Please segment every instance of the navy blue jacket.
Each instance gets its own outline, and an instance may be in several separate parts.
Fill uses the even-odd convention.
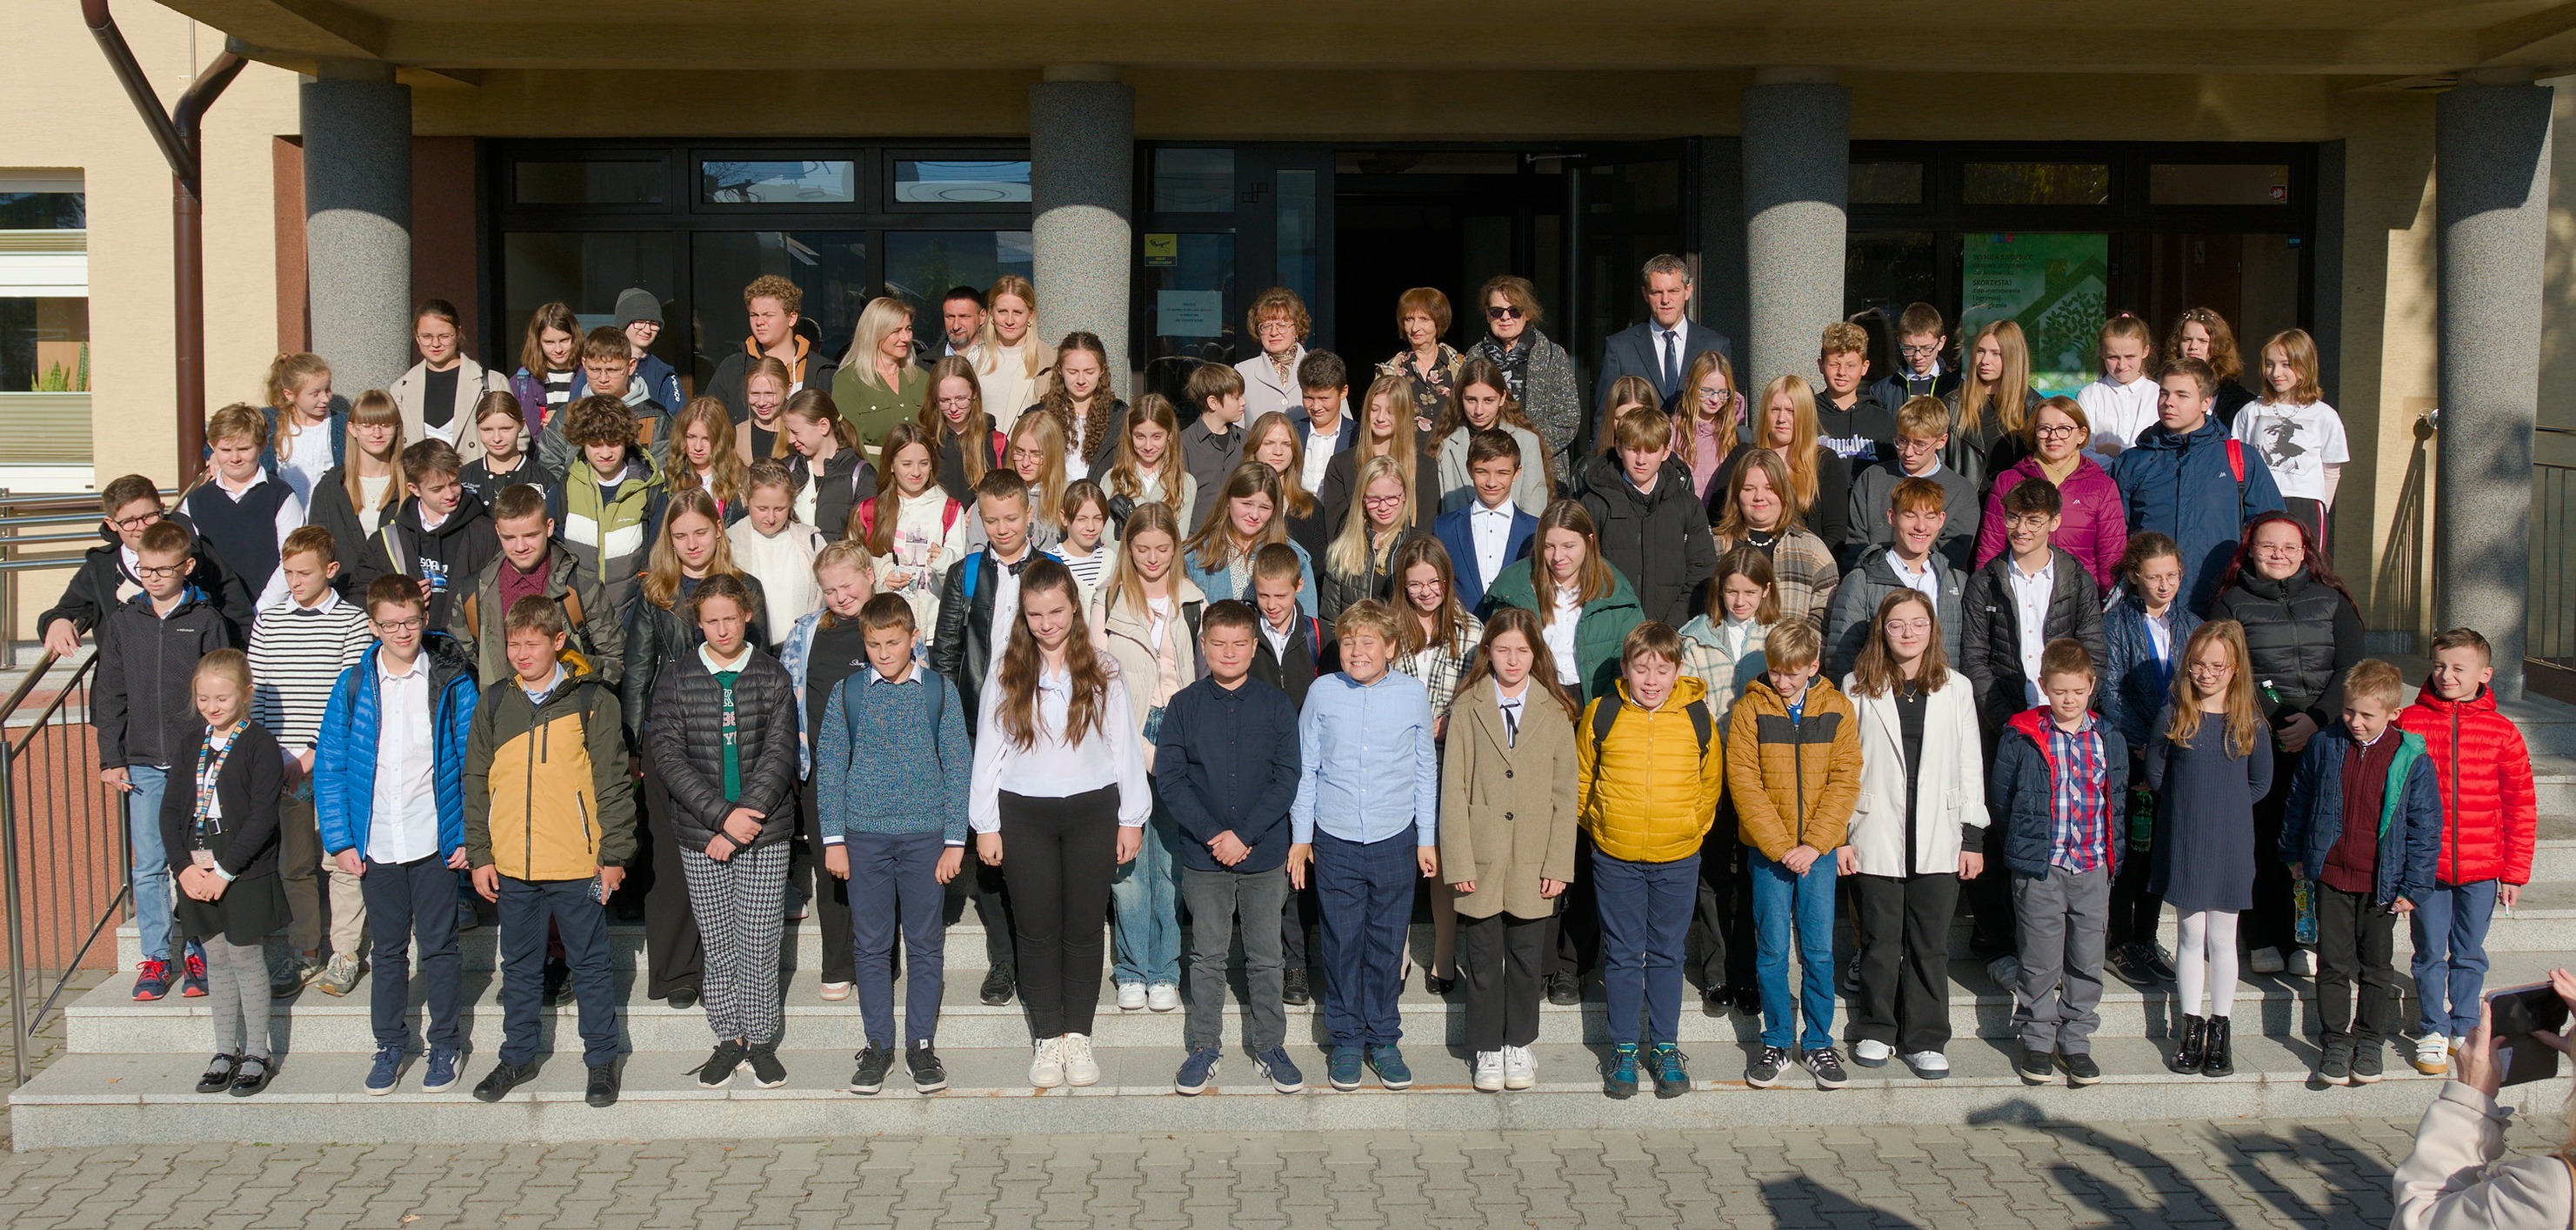
[[[2119,598],[2101,617],[2108,652],[2095,702],[2098,712],[2117,729],[2133,748],[2141,748],[2151,735],[2155,720],[2172,698],[2169,674],[2160,669],[2142,598],[2123,590]],[[2204,621],[2178,597],[2167,613],[2172,632],[2169,661],[2173,671],[2181,670],[2180,657],[2193,631]]]
[[[2425,901],[2434,889],[2443,829],[2440,791],[2423,736],[2391,726],[2382,736],[2400,738],[2381,808],[2373,901],[2384,907],[2402,896],[2413,903]],[[2340,837],[2346,817],[2341,785],[2346,759],[2355,745],[2347,729],[2339,722],[2312,737],[2294,768],[2278,844],[2278,857],[2312,881],[2321,878],[2329,852]]]
[[[2126,511],[2130,536],[2153,530],[2170,536],[2180,545],[2184,572],[2183,599],[2194,612],[2206,613],[2247,523],[2264,513],[2281,511],[2286,507],[2259,449],[2242,448],[2244,479],[2240,482],[2235,475],[2225,430],[2213,415],[2195,433],[2180,436],[2159,423],[2141,433],[2135,446],[2122,452],[2110,467]]]
[[[2053,843],[2051,788],[2054,767],[2048,752],[2044,726],[2054,720],[2046,705],[2024,711],[2008,721],[1998,743],[1989,781],[1988,814],[2004,827],[2003,861],[2013,874],[2034,879],[2047,875]],[[2112,723],[2097,720],[2096,728],[2103,741],[2106,778],[2103,788],[2110,815],[2107,845],[2110,872],[2115,876],[2126,851],[2128,754],[2126,741]]]
[[[1183,688],[1168,702],[1155,748],[1155,780],[1160,801],[1184,836],[1177,853],[1182,866],[1201,871],[1267,872],[1283,864],[1291,839],[1290,810],[1295,798],[1301,761],[1297,709],[1277,686],[1251,678],[1228,690],[1210,677]],[[1229,868],[1216,862],[1206,843],[1230,829],[1250,850],[1245,860]]]
[[[1457,599],[1464,609],[1481,617],[1488,613],[1485,604],[1486,590],[1491,579],[1479,575],[1471,525],[1473,505],[1440,515],[1434,522],[1433,534],[1450,556]],[[1532,548],[1538,518],[1515,506],[1506,540],[1503,562],[1505,567],[1527,555]]]

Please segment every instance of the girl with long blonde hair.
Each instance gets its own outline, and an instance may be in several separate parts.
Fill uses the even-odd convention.
[[[2218,1077],[2232,1074],[2231,1021],[2238,971],[2237,915],[2252,907],[2257,860],[2274,856],[2256,838],[2254,804],[2269,792],[2274,769],[2272,740],[2258,700],[2242,624],[2220,618],[2203,623],[2190,635],[2173,678],[2171,699],[2145,746],[2146,785],[2156,793],[2158,810],[2150,889],[2179,912],[2177,980],[2182,1018],[2173,1068]],[[2209,999],[2209,1016],[2200,1015],[2204,991]]]
[[[1992,476],[2010,468],[2029,454],[2029,421],[2041,398],[2031,386],[2031,362],[2026,336],[2017,322],[2001,319],[1982,326],[1969,345],[1964,379],[1947,397],[1951,412],[1950,439],[1942,460],[1982,492]]]
[[[728,411],[721,400],[708,395],[694,398],[674,417],[669,463],[665,470],[668,490],[701,489],[709,493],[725,523],[740,519],[747,468],[735,451],[736,434]]]
[[[1141,396],[1117,437],[1114,461],[1103,485],[1111,499],[1112,521],[1122,527],[1134,508],[1149,501],[1169,505],[1183,526],[1193,525],[1199,497],[1194,476],[1188,474],[1179,441],[1180,427],[1175,410],[1167,398],[1151,393]]]

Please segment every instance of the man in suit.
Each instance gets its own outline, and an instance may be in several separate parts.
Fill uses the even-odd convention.
[[[1611,385],[1622,376],[1641,375],[1654,385],[1665,407],[1672,407],[1679,395],[1684,371],[1695,356],[1714,349],[1733,360],[1731,341],[1724,335],[1686,317],[1693,281],[1687,265],[1677,256],[1662,253],[1647,261],[1641,269],[1641,291],[1649,312],[1649,319],[1611,336],[1604,345],[1593,402],[1597,406],[1608,401]],[[1591,455],[1599,446],[1587,439],[1582,455]]]
[[[1437,517],[1433,531],[1451,559],[1455,592],[1461,607],[1482,617],[1487,589],[1503,569],[1529,552],[1538,518],[1519,508],[1511,496],[1522,465],[1517,441],[1507,432],[1489,429],[1473,433],[1468,444],[1468,460],[1475,501]]]

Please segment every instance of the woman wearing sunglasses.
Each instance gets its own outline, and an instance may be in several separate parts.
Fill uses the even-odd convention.
[[[1552,463],[1538,472],[1566,474],[1573,459],[1570,455],[1583,416],[1579,387],[1569,353],[1537,328],[1543,317],[1530,281],[1507,274],[1487,281],[1478,296],[1490,332],[1473,347],[1468,358],[1486,357],[1503,370],[1512,395],[1532,420],[1552,456]],[[1524,458],[1524,468],[1538,470],[1538,459]]]

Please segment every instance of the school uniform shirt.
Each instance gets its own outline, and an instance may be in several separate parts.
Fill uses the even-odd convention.
[[[1098,726],[1075,745],[1063,737],[1071,699],[1070,675],[1062,669],[1041,670],[1034,707],[1035,733],[1029,747],[1020,747],[1004,732],[998,717],[1004,692],[997,682],[982,689],[969,799],[969,826],[978,834],[1000,832],[999,792],[1006,790],[1025,797],[1066,798],[1114,785],[1119,792],[1118,823],[1121,828],[1143,828],[1154,807],[1139,726],[1127,688],[1112,663],[1102,663],[1110,672]]]
[[[2321,402],[2307,405],[2256,402],[2244,408],[2235,421],[2232,434],[2251,451],[2259,451],[2269,467],[2283,498],[2327,501],[2326,466],[2348,463],[2351,454],[2341,418],[2332,406]]]
[[[293,437],[294,448],[279,448],[286,442],[282,440],[272,443],[272,450],[279,453],[276,474],[294,491],[298,499],[308,506],[312,503],[314,487],[338,466],[326,424],[306,427]]]
[[[1576,650],[1577,631],[1581,616],[1581,604],[1575,592],[1569,589],[1560,591],[1550,618],[1542,629],[1542,636],[1561,684],[1580,691],[1582,680]]]
[[[1340,840],[1365,845],[1389,839],[1412,827],[1417,847],[1437,846],[1437,810],[1440,785],[1428,692],[1420,681],[1391,669],[1369,684],[1361,684],[1344,671],[1317,678],[1310,688],[1299,721],[1301,773],[1291,816],[1294,843],[1311,844],[1318,829]]]
[[[1488,585],[1511,560],[1509,553],[1510,538],[1518,507],[1508,502],[1500,508],[1487,506],[1480,499],[1468,509],[1469,526],[1475,551],[1474,565],[1479,578]]]
[[[1337,423],[1336,430],[1328,434],[1310,429],[1304,440],[1301,458],[1300,487],[1309,493],[1318,492],[1333,456],[1339,451],[1340,440],[1351,430],[1349,417],[1345,415]]]
[[[2106,379],[2095,381],[2078,390],[2077,400],[2092,429],[2086,448],[2100,455],[2113,455],[2132,446],[2140,433],[2158,422],[2156,406],[2160,390],[2159,383],[2142,375],[2138,380],[2119,385]]]
[[[289,600],[287,584],[277,562],[286,538],[306,523],[306,505],[291,485],[279,480],[287,489],[270,519],[275,545],[252,550],[246,540],[236,543],[229,537],[215,538],[216,527],[228,519],[222,514],[231,508],[253,503],[270,477],[265,471],[254,471],[250,481],[237,491],[216,476],[183,499],[179,510],[194,519],[202,541],[222,559],[227,569],[259,585],[254,595],[254,609],[265,610]],[[241,525],[229,527],[247,535],[254,527]]]
[[[2026,685],[2026,702],[2033,705],[2046,703],[2040,686],[2041,662],[2046,642],[2045,632],[2049,608],[2055,584],[2056,553],[2052,551],[2048,563],[2035,573],[2026,573],[2016,560],[2007,560],[2006,571],[2010,595],[2017,612],[2019,655]]]
[[[363,855],[370,861],[386,864],[407,863],[439,853],[439,817],[433,794],[433,753],[430,672],[430,656],[425,648],[402,675],[391,672],[379,654],[374,665],[378,678],[377,771],[374,778],[371,818]]]

